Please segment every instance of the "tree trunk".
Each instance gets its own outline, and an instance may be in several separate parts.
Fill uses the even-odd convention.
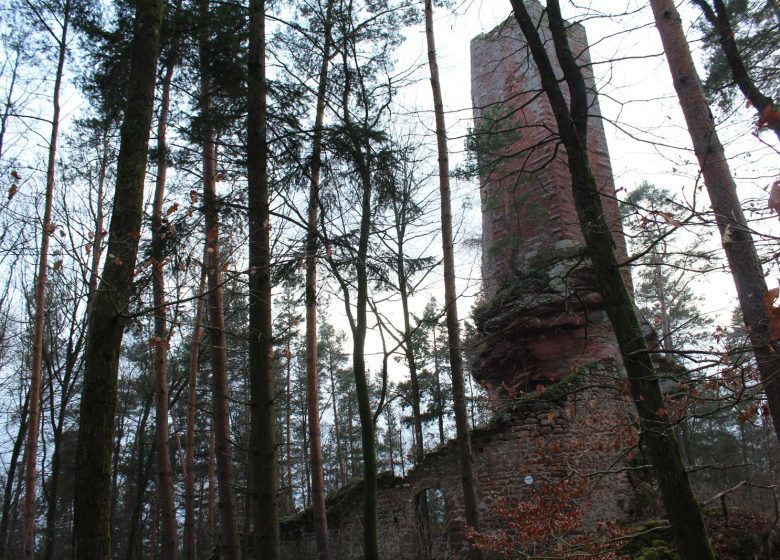
[[[368,243],[370,230],[372,182],[366,162],[361,165],[362,194],[360,235],[356,262],[357,288],[355,323],[353,330],[353,371],[355,379],[361,434],[364,482],[364,517],[363,521],[364,539],[364,560],[378,560],[377,482],[378,478],[374,421],[371,406],[365,357],[365,341],[367,329],[368,277],[367,268]]]
[[[209,439],[209,449],[207,473],[208,478],[207,513],[208,545],[209,550],[215,549],[215,539],[216,517],[215,511],[216,491],[216,450],[215,433],[212,416],[212,421]]]
[[[339,420],[337,402],[334,368],[332,359],[329,365],[329,374],[331,385],[331,396],[333,412],[334,432],[336,451],[336,460],[338,464],[338,472],[339,476],[336,486],[339,487],[344,484],[347,478],[346,473],[346,461],[343,455],[343,445],[339,425]]]
[[[44,211],[38,268],[35,285],[35,315],[33,330],[31,381],[28,406],[29,412],[27,443],[25,456],[24,533],[24,555],[27,560],[35,560],[35,512],[37,453],[40,424],[41,383],[42,375],[45,298],[48,263],[49,237],[54,233],[51,221],[60,115],[60,90],[64,71],[71,3],[67,0],[64,5],[61,34],[58,40],[58,60],[52,97],[53,114],[47,166]]]
[[[666,0],[653,0],[651,4],[673,78],[674,83],[710,199],[722,242],[735,284],[743,317],[757,361],[760,376],[766,392],[776,434],[780,440],[780,344],[773,341],[765,309],[766,282],[749,227],[744,216],[733,179],[696,71],[691,56],[679,16],[672,1]]]
[[[146,426],[149,416],[154,396],[153,390],[151,390],[145,401],[141,418],[136,433],[136,437],[134,442],[136,459],[135,473],[135,481],[129,484],[126,493],[124,510],[128,513],[124,516],[127,520],[124,547],[120,552],[120,558],[127,560],[132,560],[137,543],[136,538],[144,505],[143,499],[153,466],[154,446],[146,457]]]
[[[291,360],[289,338],[288,339],[287,345],[286,368],[286,397],[285,401],[286,409],[286,439],[285,443],[286,457],[286,487],[285,492],[288,502],[288,513],[291,514],[295,512],[295,508],[293,492],[292,445],[292,401],[291,378]]]
[[[268,173],[268,158],[266,101],[265,34],[265,0],[251,0],[249,15],[248,110],[247,168],[248,172],[249,266],[249,337],[251,341],[249,359],[251,411],[250,471],[253,524],[253,554],[262,554],[269,560],[280,559],[280,540],[277,498],[278,479],[276,453],[276,420],[274,406],[273,347],[271,285],[270,220]]]
[[[331,31],[333,7],[333,0],[328,0],[326,9],[324,45],[319,77],[315,119],[312,143],[311,170],[307,222],[305,296],[306,316],[306,377],[307,407],[309,419],[309,435],[315,539],[320,560],[328,560],[330,556],[328,538],[321,440],[317,343],[317,282],[316,259],[318,234],[317,230],[323,127],[326,102],[327,82],[332,43]]]
[[[440,445],[443,446],[446,442],[444,427],[444,402],[443,393],[441,385],[441,374],[439,360],[438,349],[436,337],[436,325],[434,325],[433,332],[433,350],[434,362],[436,399],[439,440]]]
[[[211,84],[208,55],[209,51],[209,0],[199,0],[200,25],[199,46],[201,115],[204,124],[202,141],[203,161],[204,210],[206,234],[206,261],[204,265],[207,271],[209,322],[212,368],[212,408],[215,445],[217,483],[219,488],[220,540],[220,557],[226,560],[237,560],[240,556],[239,545],[235,517],[235,490],[233,460],[230,437],[225,320],[221,272],[219,220],[219,200],[216,188],[216,149],[211,114],[212,103]]]
[[[103,209],[105,182],[108,167],[109,153],[109,124],[106,124],[106,128],[104,131],[103,144],[98,181],[98,189],[96,205],[95,224],[92,246],[92,258],[90,267],[89,286],[89,293],[88,302],[91,302],[98,285],[100,260],[102,253],[102,245],[104,222],[104,216]]]
[[[2,507],[2,514],[0,518],[0,560],[5,560],[6,556],[6,548],[11,518],[11,509],[14,483],[16,476],[20,457],[22,454],[23,445],[27,429],[29,398],[29,389],[22,405],[19,421],[19,429],[17,433],[12,450],[4,488]]]
[[[449,167],[446,128],[434,37],[432,0],[425,0],[426,35],[436,126],[440,194],[441,200],[441,220],[444,275],[446,320],[453,391],[454,408],[466,523],[475,530],[479,531],[478,506],[468,421],[466,409],[463,361],[460,340],[460,327],[458,317],[454,262],[454,250],[449,178]]]
[[[698,503],[691,487],[679,451],[673,428],[666,414],[666,406],[658,382],[658,378],[629,292],[617,261],[614,244],[604,212],[597,184],[590,167],[587,146],[588,99],[586,85],[580,68],[569,46],[564,23],[557,0],[548,0],[546,10],[557,56],[570,93],[571,105],[567,103],[537,30],[539,23],[532,20],[522,0],[512,0],[515,16],[525,37],[541,77],[542,85],[555,114],[560,137],[566,149],[575,204],[587,250],[592,262],[608,316],[613,326],[624,362],[632,394],[639,417],[642,443],[653,465],[664,505],[681,555],[686,560],[715,560]]]
[[[185,515],[183,540],[184,550],[184,560],[197,560],[197,533],[195,523],[195,500],[194,477],[195,463],[194,459],[195,445],[195,418],[197,405],[196,394],[199,348],[203,334],[204,296],[206,277],[206,272],[204,267],[201,274],[200,285],[193,330],[190,346],[190,354],[188,368],[188,398],[186,440],[184,490],[185,498]]]
[[[395,224],[397,243],[396,266],[397,272],[399,293],[401,300],[404,326],[403,337],[403,348],[410,376],[412,414],[415,439],[415,462],[419,464],[424,456],[424,450],[423,429],[421,417],[421,397],[416,358],[412,346],[412,329],[410,320],[409,301],[409,291],[407,283],[407,276],[404,257],[404,247],[406,224],[406,219],[403,211],[395,208]],[[409,204],[408,193],[401,193],[407,199],[400,202],[403,208]]]
[[[70,400],[77,377],[78,360],[80,356],[83,342],[85,322],[79,322],[82,317],[78,304],[73,308],[70,323],[70,333],[67,345],[64,372],[60,381],[60,398],[58,404],[55,398],[54,379],[55,375],[50,370],[49,379],[49,404],[53,435],[53,448],[51,463],[51,470],[49,478],[48,505],[46,516],[46,529],[44,539],[44,547],[43,560],[51,560],[54,554],[59,502],[58,502],[62,455],[62,437]]]
[[[75,485],[73,551],[76,560],[105,560],[111,556],[110,493],[113,421],[116,404],[119,355],[126,318],[124,313],[128,303],[140,236],[143,190],[147,159],[147,152],[154,98],[156,66],[163,9],[162,0],[137,0],[132,49],[128,99],[122,126],[114,202],[108,240],[108,257],[104,267],[100,285],[91,302],[85,358],[85,372],[81,402]]]
[[[173,479],[169,448],[168,400],[169,402],[167,377],[169,336],[167,323],[168,319],[165,291],[164,264],[166,257],[166,239],[170,232],[163,222],[163,207],[166,183],[168,152],[166,140],[169,112],[171,84],[176,64],[175,47],[166,62],[162,88],[162,97],[157,132],[157,173],[152,212],[152,243],[151,248],[153,301],[155,309],[154,313],[153,362],[155,397],[156,406],[155,439],[157,462],[157,491],[159,499],[159,513],[161,518],[162,556],[163,560],[174,560],[178,555],[178,536],[173,489]]]

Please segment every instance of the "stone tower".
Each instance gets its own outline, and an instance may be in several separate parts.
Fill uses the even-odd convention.
[[[558,140],[556,122],[536,68],[518,25],[512,16],[490,32],[476,37],[471,44],[472,93],[475,124],[471,142],[479,164],[482,214],[482,273],[485,298],[474,317],[480,334],[478,374],[482,382],[520,390],[558,380],[585,363],[618,355],[618,350],[589,261],[584,254],[584,241],[575,209],[564,148]],[[569,26],[569,42],[581,65],[590,93],[588,141],[591,166],[597,180],[620,262],[626,255],[610,161],[591,69],[584,27],[577,24]],[[546,21],[538,27],[557,73],[562,77]],[[526,1],[531,16],[538,21],[543,18],[541,5],[535,1]],[[626,267],[625,276],[630,285],[630,275]]]

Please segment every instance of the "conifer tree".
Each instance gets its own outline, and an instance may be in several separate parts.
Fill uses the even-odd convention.
[[[76,560],[105,560],[111,556],[111,497],[110,493],[114,415],[116,406],[119,354],[126,320],[125,316],[137,255],[142,213],[141,208],[154,96],[156,71],[163,6],[161,0],[136,0],[129,87],[122,126],[114,200],[108,238],[107,256],[100,284],[90,303],[84,378],[81,401],[75,487],[73,553]]]

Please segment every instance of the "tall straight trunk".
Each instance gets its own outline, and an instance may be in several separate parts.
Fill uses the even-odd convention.
[[[152,498],[151,515],[150,542],[150,555],[149,553],[150,560],[157,560],[158,554],[157,555],[159,540],[159,494],[157,494]]]
[[[51,221],[60,115],[60,92],[65,63],[71,3],[67,0],[64,5],[61,33],[58,39],[58,60],[52,97],[53,113],[47,165],[44,211],[38,268],[35,284],[35,316],[33,326],[33,337],[31,379],[28,408],[29,416],[25,461],[24,528],[24,554],[26,559],[33,560],[35,556],[35,513],[37,453],[41,413],[40,408],[41,396],[45,300],[46,283],[48,271],[49,238],[54,233]]]
[[[285,492],[287,499],[287,512],[292,514],[295,510],[293,491],[292,445],[292,402],[291,379],[291,359],[289,338],[287,342],[286,371],[286,385],[285,389],[286,393],[285,403],[286,409],[286,438],[285,442],[286,460],[286,487]]]
[[[178,555],[178,536],[173,489],[173,478],[169,448],[169,394],[167,377],[169,336],[168,331],[168,316],[165,292],[164,264],[166,257],[166,239],[170,232],[163,222],[163,207],[166,185],[168,153],[166,138],[169,115],[171,85],[176,63],[175,47],[166,61],[162,89],[162,97],[157,132],[157,173],[152,210],[152,243],[151,247],[153,303],[155,308],[154,315],[153,362],[155,397],[155,439],[157,462],[157,489],[161,522],[162,560],[174,560]]]
[[[219,217],[219,200],[216,189],[216,148],[211,113],[212,108],[211,81],[209,66],[209,0],[199,0],[200,28],[199,39],[200,89],[200,110],[204,125],[202,142],[203,160],[202,164],[207,258],[204,264],[207,271],[209,324],[211,345],[212,375],[212,409],[215,446],[217,483],[219,488],[220,541],[220,557],[226,560],[235,560],[241,557],[235,517],[235,492],[233,456],[230,438],[225,319],[221,271]]]
[[[105,186],[105,182],[109,160],[109,126],[107,123],[104,133],[98,178],[98,188],[95,213],[95,226],[93,231],[92,254],[92,258],[90,267],[89,286],[89,293],[88,302],[91,302],[98,285],[100,260],[102,253],[102,243],[104,223],[104,214],[103,207]]]
[[[52,431],[53,435],[53,449],[51,461],[51,469],[49,477],[48,504],[46,515],[46,529],[44,535],[44,545],[43,560],[51,560],[54,554],[55,540],[57,529],[60,478],[62,461],[62,453],[63,433],[69,405],[77,375],[77,367],[82,348],[85,324],[80,321],[81,311],[78,304],[73,308],[70,323],[70,335],[66,347],[64,372],[60,381],[60,398],[58,403],[55,397],[54,376],[50,369],[48,396]]]
[[[406,477],[405,452],[403,436],[403,422],[399,414],[399,423],[398,427],[399,435],[399,451],[401,471],[402,477]]]
[[[184,549],[184,560],[197,560],[195,505],[194,472],[195,468],[194,454],[195,448],[195,420],[197,404],[196,395],[199,349],[203,333],[204,300],[203,295],[205,291],[206,274],[205,267],[202,271],[199,289],[199,297],[197,303],[192,336],[190,346],[190,354],[188,366],[188,400],[187,413],[184,487],[185,503],[185,515],[183,541]]]
[[[766,282],[751,233],[742,210],[735,184],[697,73],[694,66],[679,16],[673,2],[666,0],[652,0],[651,4],[676,89],[721,236],[721,240],[734,280],[743,317],[756,358],[760,377],[767,396],[776,434],[780,440],[780,344],[774,342],[765,309]]]
[[[619,267],[610,228],[604,213],[597,183],[591,169],[587,147],[588,108],[587,88],[581,69],[569,46],[566,29],[557,0],[548,0],[546,11],[557,57],[570,93],[570,106],[567,102],[538,32],[539,22],[533,21],[522,0],[511,0],[515,15],[540,74],[542,85],[556,118],[559,135],[566,150],[571,177],[574,201],[588,253],[593,265],[599,288],[623,358],[630,387],[639,418],[642,444],[652,463],[663,501],[681,557],[685,560],[715,560],[698,502],[693,492],[679,450],[673,427],[668,418],[658,379],[631,296]]]
[[[351,398],[348,404],[348,447],[350,462],[350,478],[354,477],[358,470],[358,461],[356,455],[356,451],[353,439],[354,437],[354,411]]]
[[[396,264],[399,293],[401,300],[404,326],[403,335],[403,347],[410,376],[412,415],[414,434],[414,447],[415,463],[420,464],[424,457],[424,440],[421,413],[421,400],[419,380],[417,370],[417,364],[412,345],[412,331],[409,308],[409,292],[405,261],[404,246],[406,230],[406,208],[410,202],[409,193],[404,190],[400,193],[404,199],[394,203],[395,225],[397,243]],[[423,560],[430,558],[431,552],[429,513],[428,501],[426,491],[417,495],[415,504],[418,530],[416,534],[417,540],[417,557]]]
[[[14,484],[20,459],[22,455],[23,444],[27,430],[29,398],[29,389],[27,394],[23,402],[19,420],[19,429],[13,445],[4,487],[2,506],[2,513],[0,517],[0,560],[5,560],[6,556],[6,549],[11,518],[11,510]]]
[[[419,464],[424,458],[424,448],[423,429],[421,417],[421,400],[420,389],[416,358],[412,346],[412,329],[410,320],[409,301],[409,292],[405,268],[403,243],[405,224],[398,222],[396,226],[398,242],[397,267],[398,273],[399,291],[402,307],[404,326],[403,338],[405,356],[410,375],[410,381],[412,396],[412,410],[415,439],[415,462]]]
[[[724,0],[713,0],[713,6],[710,5],[708,0],[692,0],[699,7],[716,34],[727,63],[734,81],[744,96],[755,109],[759,118],[771,111],[778,111],[772,99],[761,91],[755,84],[751,77],[739,51],[728,11]],[[776,136],[780,139],[780,121],[776,118],[769,118],[766,125],[775,132]]]
[[[444,405],[443,392],[441,386],[440,374],[441,374],[436,336],[436,328],[434,324],[433,335],[433,351],[434,363],[436,400],[437,412],[438,428],[440,444],[443,446],[446,442],[444,427]]]
[[[436,127],[440,194],[441,202],[441,221],[445,294],[446,320],[453,392],[454,409],[466,522],[475,530],[479,531],[478,505],[475,482],[468,420],[466,408],[464,374],[460,337],[460,328],[457,307],[457,294],[455,280],[454,254],[447,140],[441,89],[436,53],[433,23],[433,11],[432,0],[425,0],[426,35]]]
[[[265,56],[266,47],[265,26],[265,0],[250,0],[249,21],[247,170],[248,176],[249,271],[249,337],[251,341],[249,355],[251,415],[250,467],[253,525],[253,552],[271,560],[280,559],[280,536],[278,518],[276,442],[276,420],[274,402],[273,348],[271,279],[269,184],[268,180],[267,95]]]
[[[330,556],[325,501],[324,479],[321,440],[317,343],[317,280],[316,259],[318,232],[318,214],[323,128],[326,103],[327,82],[332,43],[331,31],[333,8],[333,0],[327,0],[325,19],[325,34],[318,86],[316,111],[312,143],[311,168],[307,222],[305,294],[306,318],[306,382],[312,486],[312,496],[315,536],[319,560],[328,560]]]
[[[331,397],[333,413],[333,424],[336,452],[336,459],[338,466],[338,478],[336,487],[339,487],[346,482],[346,462],[343,456],[343,445],[339,423],[337,400],[334,370],[334,366],[332,358],[329,365],[329,374],[331,386]]]
[[[113,422],[116,405],[119,355],[126,318],[124,313],[128,303],[138,249],[142,214],[143,191],[155,88],[155,80],[163,6],[162,0],[137,0],[132,47],[128,97],[122,125],[115,194],[108,240],[107,257],[99,287],[91,300],[85,356],[85,369],[81,403],[75,486],[73,548],[76,560],[105,560],[111,555],[111,471]]]
[[[212,421],[209,439],[209,448],[207,468],[208,485],[207,504],[207,511],[208,549],[212,550],[214,545],[216,522],[215,506],[216,496],[216,450],[215,433],[212,416]]]
[[[373,414],[371,406],[365,357],[365,342],[367,330],[368,278],[367,267],[368,244],[370,231],[371,211],[372,183],[367,161],[363,160],[359,164],[362,187],[361,216],[360,234],[356,258],[357,288],[355,319],[352,331],[353,337],[353,365],[361,433],[364,485],[364,516],[363,520],[364,540],[364,560],[378,560],[379,556],[378,542],[377,497],[378,468],[376,454],[375,429]]]
[[[129,513],[129,517],[123,552],[119,556],[125,560],[131,560],[136,557],[135,552],[139,544],[137,538],[141,524],[141,517],[144,510],[144,498],[151,474],[155,452],[154,446],[150,446],[149,452],[147,456],[146,437],[146,427],[151,409],[154,393],[151,391],[144,405],[141,421],[136,432],[136,479],[133,485],[127,489],[126,500],[126,509]]]

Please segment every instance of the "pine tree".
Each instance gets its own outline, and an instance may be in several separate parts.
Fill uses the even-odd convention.
[[[163,8],[160,0],[137,0],[130,73],[131,77],[121,134],[115,194],[108,240],[107,257],[100,284],[91,301],[85,360],[85,371],[81,402],[74,508],[74,557],[80,560],[103,560],[111,555],[110,481],[113,423],[116,400],[116,383],[121,343],[126,320],[123,314],[126,308],[137,254],[142,212],[141,206],[154,96],[155,75]]]

